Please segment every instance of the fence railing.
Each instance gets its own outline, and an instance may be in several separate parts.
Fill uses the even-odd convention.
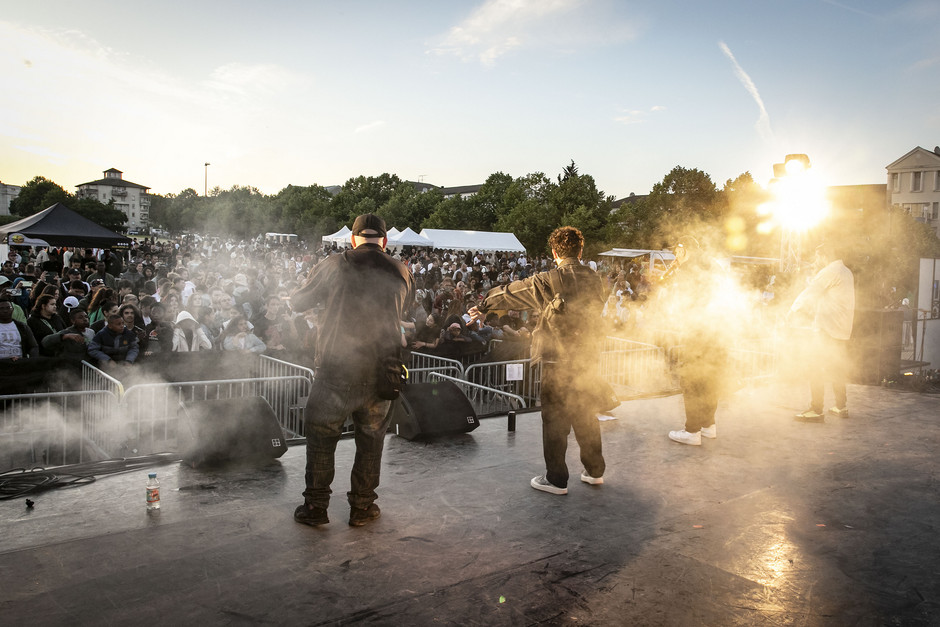
[[[494,362],[480,362],[467,367],[462,378],[470,383],[480,387],[492,389],[496,392],[514,395],[523,399],[526,407],[535,407],[539,405],[541,382],[541,368],[539,364],[532,365],[531,359]]]
[[[315,377],[312,369],[262,355],[251,378],[136,384],[125,389],[121,381],[84,361],[82,365],[82,391],[0,396],[0,466],[79,463],[112,457],[177,450],[181,405],[194,401],[262,396],[270,404],[287,438],[303,437],[303,412]],[[460,361],[421,353],[412,353],[409,371],[411,384],[450,379],[459,386],[481,416],[540,408],[541,368],[528,359],[496,362],[478,362],[465,367]],[[622,400],[677,391],[672,367],[681,357],[681,345],[661,346],[617,338],[606,338],[600,362],[601,375],[612,385]],[[730,351],[730,363],[735,375],[744,383],[757,382],[775,375],[777,359],[772,343],[744,344]]]
[[[78,391],[0,396],[0,468],[28,467],[34,465],[63,465],[98,460],[110,455],[91,436],[95,434],[100,436],[104,419],[115,414],[119,399],[111,392],[103,390]]]
[[[302,434],[302,410],[313,382],[305,375],[266,377],[185,382],[142,384],[128,387],[121,404],[124,445],[136,454],[177,450],[180,410],[185,404],[199,401],[254,397],[260,396],[269,402],[287,438],[296,437]]]
[[[429,382],[428,373],[435,372],[452,372],[458,378],[463,378],[464,374],[464,367],[461,361],[417,352],[412,352],[409,367],[409,383],[420,383]]]
[[[429,377],[435,380],[444,380],[453,382],[463,393],[471,403],[479,418],[489,415],[501,415],[511,411],[519,410],[526,406],[526,401],[521,396],[476,384],[466,380],[438,373],[434,373]]]

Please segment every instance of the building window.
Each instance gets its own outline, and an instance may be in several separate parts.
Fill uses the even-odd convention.
[[[940,202],[932,202],[932,220],[936,220],[940,219]]]
[[[893,192],[900,192],[900,173],[891,173],[891,184]]]
[[[935,182],[934,191],[940,191],[940,171],[935,171],[934,174]]]
[[[923,172],[918,171],[911,173],[911,192],[919,192],[923,191]]]

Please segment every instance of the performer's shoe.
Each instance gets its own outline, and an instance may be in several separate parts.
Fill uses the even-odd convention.
[[[710,426],[701,428],[700,432],[701,436],[706,438],[713,439],[717,438],[717,427],[715,423]]]
[[[372,521],[380,517],[381,513],[379,506],[373,503],[366,508],[362,508],[352,507],[350,512],[349,525],[356,527],[363,526]]]
[[[587,483],[591,485],[600,485],[604,483],[603,477],[594,477],[589,474],[585,470],[580,474],[581,481]]]
[[[310,506],[306,504],[302,504],[295,509],[294,518],[297,522],[313,526],[317,526],[330,523],[326,508]]]
[[[796,415],[794,419],[799,422],[818,423],[824,422],[824,415],[812,409],[810,409]]]
[[[670,431],[668,435],[671,440],[684,444],[696,446],[701,446],[701,432],[690,433],[683,429],[684,430]]]
[[[849,418],[849,413],[847,407],[841,408],[834,406],[827,411],[831,415],[843,418]]]
[[[531,487],[538,490],[558,495],[564,495],[568,492],[567,487],[558,487],[548,481],[545,475],[541,475],[533,478],[530,482]]]

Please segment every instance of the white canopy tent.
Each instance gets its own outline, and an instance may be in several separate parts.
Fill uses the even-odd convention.
[[[349,243],[349,237],[351,230],[345,224],[340,230],[330,235],[323,236],[321,241],[332,243]]]
[[[433,246],[434,242],[420,234],[416,233],[408,227],[404,230],[394,236],[389,235],[388,240],[388,247],[416,246],[429,247]]]
[[[649,257],[649,270],[651,275],[655,276],[665,271],[675,258],[675,254],[668,250],[630,249],[615,248],[599,254],[599,256],[627,258]]]
[[[388,229],[386,235],[389,240],[390,241],[401,233],[396,227],[392,227]]]
[[[486,252],[525,252],[525,249],[513,233],[495,232],[487,232],[463,230],[423,229],[420,234],[432,242],[435,248],[443,249],[466,250]]]

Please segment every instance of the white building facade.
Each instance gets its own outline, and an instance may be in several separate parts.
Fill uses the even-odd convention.
[[[21,186],[11,185],[0,182],[0,215],[10,215],[10,204],[19,194],[21,190]]]
[[[887,191],[890,205],[893,210],[906,212],[916,219],[930,225],[940,236],[940,146],[931,151],[917,147],[886,167],[887,171]]]
[[[112,168],[103,172],[105,178],[77,185],[77,196],[84,198],[94,198],[101,202],[106,204],[113,199],[115,208],[123,212],[126,217],[126,227],[129,232],[138,232],[147,226],[149,221],[150,197],[148,193],[149,187],[128,181],[123,179],[123,173],[119,170]]]

